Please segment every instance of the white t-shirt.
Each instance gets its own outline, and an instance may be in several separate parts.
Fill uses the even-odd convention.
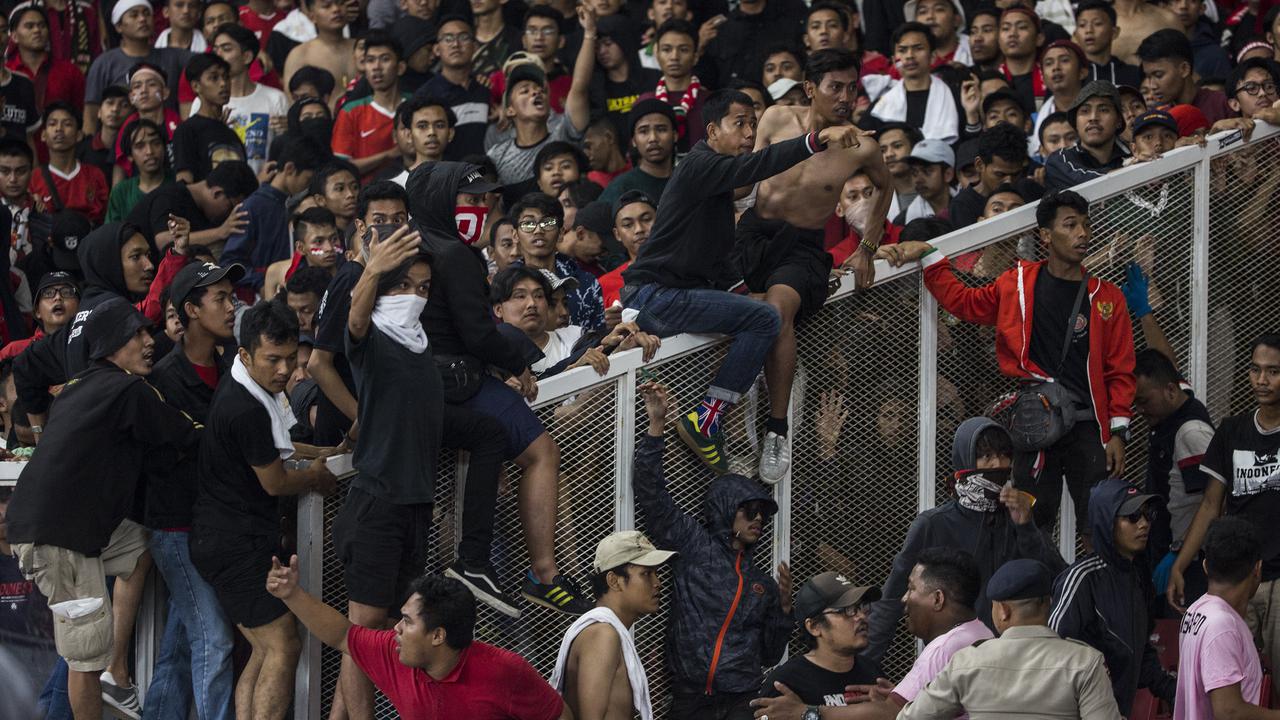
[[[541,349],[545,357],[532,365],[531,370],[536,374],[543,372],[569,357],[574,346],[583,334],[583,327],[574,325],[558,328],[548,334],[547,344]]]
[[[245,146],[247,159],[254,171],[258,172],[266,162],[267,152],[274,135],[270,130],[269,122],[271,117],[286,116],[289,108],[288,100],[282,91],[259,83],[249,95],[238,97],[232,96],[227,105],[230,110],[228,124],[240,137]],[[201,104],[198,97],[192,102],[191,115],[197,115]]]

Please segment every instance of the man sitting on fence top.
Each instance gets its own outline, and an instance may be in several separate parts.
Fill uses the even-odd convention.
[[[779,565],[777,582],[754,561],[753,550],[778,506],[759,483],[732,473],[712,482],[702,506],[705,524],[678,508],[668,489],[662,467],[665,442],[663,436],[669,403],[667,387],[651,382],[640,386],[649,420],[648,433],[638,440],[635,452],[634,491],[637,505],[644,511],[646,529],[661,547],[677,550],[681,555],[673,562],[673,595],[665,646],[666,663],[671,677],[672,701],[669,717],[714,720],[740,720],[753,717],[749,702],[756,697],[763,679],[762,669],[780,661],[792,631],[790,572],[785,562]]]
[[[1057,518],[1064,474],[1079,518],[1086,518],[1089,488],[1106,477],[1123,475],[1124,455],[1135,389],[1133,331],[1124,297],[1118,286],[1088,275],[1082,263],[1089,251],[1092,232],[1088,203],[1074,191],[1047,194],[1037,206],[1037,231],[1049,259],[1032,263],[1022,261],[983,287],[967,288],[956,276],[949,260],[926,242],[907,242],[881,247],[878,256],[896,266],[923,258],[925,285],[944,309],[965,321],[996,326],[996,353],[1001,373],[1022,383],[1058,382],[1070,400],[1062,415],[1076,420],[1068,431],[1047,448],[1015,448],[1012,466],[1014,485],[1035,495],[1034,518],[1040,527],[1051,526]],[[1087,540],[1089,529],[1081,528]]]
[[[718,473],[728,472],[728,458],[720,425],[721,415],[752,386],[781,327],[778,313],[766,303],[722,291],[735,280],[726,263],[735,241],[733,199],[735,188],[746,187],[785,170],[832,145],[846,150],[858,144],[856,126],[833,126],[774,144],[754,153],[756,115],[750,97],[736,90],[722,90],[709,96],[700,113],[706,124],[706,139],[697,143],[674,171],[650,235],[623,277],[622,301],[626,307],[638,311],[636,322],[643,331],[663,337],[683,332],[727,334],[733,336],[726,355],[702,402],[679,418],[679,434],[702,461]]]
[[[297,555],[284,567],[276,557],[266,578],[266,591],[284,603],[312,635],[353,659],[357,665],[390,700],[401,718],[465,718],[469,720],[569,720],[574,716],[556,692],[528,662],[515,653],[473,640],[476,620],[475,598],[459,580],[431,575],[421,576],[408,585],[410,594],[401,609],[401,618],[393,630],[375,630],[352,624],[345,616],[299,587]]]
[[[888,649],[905,609],[901,599],[908,590],[914,567],[919,565],[922,554],[935,547],[963,548],[972,554],[978,577],[975,597],[970,603],[981,621],[991,625],[991,606],[985,591],[986,583],[996,570],[1009,560],[1024,557],[1039,560],[1056,573],[1066,565],[1046,536],[1032,521],[1032,507],[1027,495],[1014,489],[1009,481],[1013,448],[1007,431],[990,418],[976,417],[965,420],[957,429],[952,450],[956,498],[923,512],[913,521],[884,585],[881,600],[873,605],[869,617],[869,643],[864,654],[880,662]]]

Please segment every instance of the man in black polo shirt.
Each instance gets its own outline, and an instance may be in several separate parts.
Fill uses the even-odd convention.
[[[1068,111],[1068,116],[1079,137],[1077,144],[1054,153],[1046,160],[1045,175],[1046,194],[1069,188],[1121,168],[1130,154],[1129,149],[1119,137],[1125,126],[1123,111],[1119,93],[1115,86],[1106,81],[1094,80],[1083,87]]]
[[[187,458],[171,472],[148,483],[145,523],[151,530],[150,548],[156,565],[169,590],[169,618],[158,655],[167,661],[158,663],[144,705],[172,707],[185,714],[193,700],[199,717],[230,720],[233,682],[231,627],[220,607],[212,587],[199,575],[192,563],[189,550],[189,536],[197,490],[197,458]],[[232,285],[246,273],[241,265],[222,267],[210,263],[192,262],[178,272],[170,288],[170,296],[184,331],[172,351],[156,363],[149,379],[170,405],[200,423],[206,422],[214,392],[234,358],[234,311]]]
[[[281,554],[278,498],[311,492],[332,493],[336,480],[320,458],[305,469],[287,469],[283,461],[295,453],[288,430],[296,422],[282,393],[296,365],[299,331],[296,315],[281,303],[263,302],[245,311],[241,320],[241,344],[228,378],[214,394],[199,455],[199,490],[194,508],[190,544],[191,560],[204,579],[212,586],[224,611],[252,646],[251,656],[237,683],[235,693],[236,716],[281,720],[291,704],[299,644],[294,619],[280,601],[266,593],[262,580],[271,568],[271,557]]]
[[[141,709],[128,675],[128,647],[150,560],[143,528],[127,518],[133,507],[138,480],[143,471],[162,471],[194,448],[200,437],[194,422],[167,404],[143,378],[152,371],[154,343],[149,332],[151,323],[125,300],[116,296],[97,306],[83,327],[91,363],[67,383],[55,402],[38,451],[23,472],[7,512],[7,535],[21,566],[54,607],[73,599],[92,606],[73,619],[65,607],[55,613],[55,645],[69,666],[68,687],[70,703],[77,717],[102,718],[103,700],[135,717]],[[106,575],[115,575],[114,609],[105,582]]]

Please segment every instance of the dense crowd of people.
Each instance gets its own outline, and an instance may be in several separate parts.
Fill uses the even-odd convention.
[[[938,718],[995,716],[1121,718],[1155,702],[1178,718],[1280,717],[1264,694],[1263,667],[1280,664],[1280,620],[1270,610],[1280,572],[1280,546],[1267,526],[1280,504],[1280,335],[1248,337],[1248,367],[1219,368],[1253,397],[1242,413],[1215,417],[1187,384],[1159,321],[1151,250],[1133,252],[1120,286],[1089,271],[1098,249],[1089,204],[1072,187],[1226,130],[1250,139],[1257,123],[1280,124],[1280,4],[1270,0],[909,0],[904,3],[837,0],[236,0],[30,0],[0,3],[0,234],[11,238],[0,284],[0,420],[5,452],[27,462],[14,488],[0,488],[0,667],[22,656],[7,638],[50,637],[60,657],[36,702],[16,680],[0,717],[284,718],[290,711],[304,632],[343,653],[331,718],[372,719],[378,690],[407,718]],[[772,490],[792,469],[798,335],[849,273],[860,292],[875,283],[876,263],[921,265],[925,287],[956,325],[990,326],[996,364],[987,385],[1017,388],[955,418],[953,496],[914,519],[881,587],[854,585],[840,567],[798,579],[753,557],[779,509]],[[605,375],[613,353],[636,349],[647,364],[675,333],[723,334],[729,343],[702,396],[678,408],[668,388],[648,374],[638,389],[649,424],[634,440],[632,483],[642,528],[599,538],[589,578],[573,578],[556,556],[562,487],[560,446],[533,406],[541,380],[578,367]],[[290,507],[296,497],[345,489],[331,532],[348,606],[335,610],[301,589]],[[531,605],[573,616],[548,679],[517,653],[476,640],[477,602],[515,620]],[[932,240],[1037,201],[1033,249],[944,256]],[[151,571],[167,590],[167,621],[144,696],[128,648]],[[674,500],[663,471],[668,418],[685,447],[713,474],[701,516]],[[442,451],[467,451],[452,559],[431,559]],[[1213,172],[1213,186],[1268,207],[1280,177],[1245,152]],[[494,528],[499,494],[514,481],[527,566],[507,578]],[[762,380],[766,410],[756,456],[729,449],[726,418]],[[657,612],[665,616],[667,698],[652,692],[632,627]],[[1068,566],[1050,539],[1066,487],[1087,553]],[[896,683],[880,666],[902,620],[924,649]],[[1182,616],[1176,672],[1151,642],[1154,621]],[[1126,449],[1146,441],[1144,483],[1126,483]],[[345,453],[355,470],[341,486],[329,460]],[[842,415],[835,391],[821,400],[828,419]],[[1144,416],[1149,437],[1129,437],[1134,413]],[[783,658],[797,636],[808,651]]]

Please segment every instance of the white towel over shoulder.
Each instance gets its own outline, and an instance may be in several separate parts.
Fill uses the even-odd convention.
[[[641,720],[652,720],[653,716],[646,674],[635,647],[631,632],[609,608],[597,607],[579,617],[568,629],[560,646],[554,671],[550,683],[559,692],[564,693],[565,674],[571,645],[581,631],[592,624],[602,622],[611,625],[618,634],[621,642],[623,658],[632,692],[634,709],[639,713]]]
[[[238,355],[232,364],[231,373],[232,379],[244,387],[268,412],[271,424],[273,444],[279,450],[281,459],[287,459],[293,455],[294,449],[290,436],[289,430],[297,421],[291,410],[285,393],[270,394],[251,377],[241,358]]]
[[[959,117],[953,95],[945,82],[936,76],[931,76],[931,80],[922,131],[925,138],[940,140],[948,144],[954,144],[959,138]],[[907,110],[907,97],[904,83],[898,80],[884,94],[871,111],[872,116],[886,122],[902,122],[906,120]]]

